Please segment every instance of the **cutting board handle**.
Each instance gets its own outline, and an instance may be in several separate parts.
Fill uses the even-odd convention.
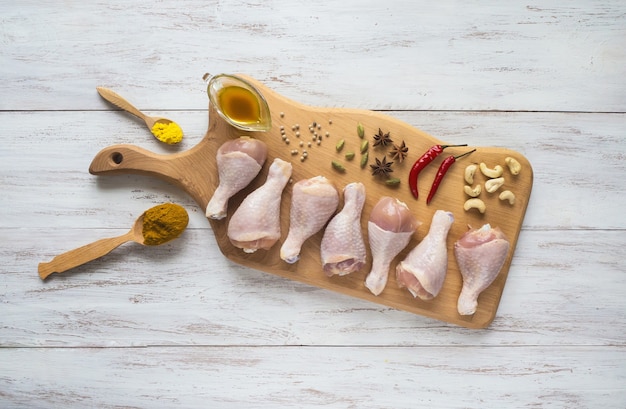
[[[89,168],[90,173],[96,175],[108,173],[138,173],[159,176],[175,176],[170,174],[173,170],[170,163],[175,155],[163,155],[154,153],[142,148],[132,145],[121,144],[107,147],[101,150],[94,158]]]
[[[89,171],[92,175],[113,174],[125,174],[132,173],[156,177],[178,186],[188,193],[201,207],[205,208],[217,184],[217,176],[212,167],[215,159],[215,149],[210,146],[206,149],[193,148],[187,151],[171,154],[160,154],[154,153],[140,147],[128,144],[120,144],[107,147],[98,152],[90,164]],[[208,145],[212,138],[205,138]]]

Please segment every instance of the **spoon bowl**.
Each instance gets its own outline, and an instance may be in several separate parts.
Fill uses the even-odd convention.
[[[147,116],[144,120],[148,128],[152,129],[153,127],[156,123],[160,123],[166,125],[170,125],[173,121],[169,119],[161,117],[155,117]]]
[[[136,219],[133,225],[129,231],[121,237],[126,236],[131,238],[128,241],[133,241],[138,244],[145,245],[145,238],[143,234],[143,230],[144,220],[146,213],[145,211]]]
[[[156,116],[149,116],[143,113],[124,98],[110,89],[103,87],[95,87],[100,96],[115,106],[126,111],[143,120],[150,131],[154,134],[153,128],[155,124],[159,123],[165,125],[169,125],[175,122],[167,118]]]
[[[38,268],[39,277],[43,280],[53,273],[61,273],[101,257],[107,254],[124,243],[132,241],[142,245],[146,245],[143,229],[145,216],[149,209],[138,217],[129,231],[121,236],[101,239],[83,246],[58,255],[48,262],[39,263]],[[176,234],[165,238],[157,244],[149,244],[152,246],[162,244],[176,238],[180,234]],[[186,214],[186,211],[181,207],[182,211]]]

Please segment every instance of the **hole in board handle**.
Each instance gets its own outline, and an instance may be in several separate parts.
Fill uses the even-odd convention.
[[[121,164],[123,160],[123,156],[122,153],[118,152],[115,152],[111,154],[111,159],[113,163],[117,165]]]

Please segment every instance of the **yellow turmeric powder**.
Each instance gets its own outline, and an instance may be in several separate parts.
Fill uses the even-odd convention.
[[[167,203],[159,205],[147,210],[144,215],[142,233],[144,240],[144,244],[149,245],[160,245],[177,237],[184,231],[187,226],[189,219],[187,211],[181,206],[171,203]]]
[[[162,142],[169,144],[174,144],[178,143],[182,140],[183,136],[183,132],[180,126],[174,122],[165,123],[161,122],[157,122],[152,126],[151,131],[156,138]]]

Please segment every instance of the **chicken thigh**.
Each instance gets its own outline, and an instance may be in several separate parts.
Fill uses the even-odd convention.
[[[447,270],[447,246],[446,242],[448,233],[454,221],[452,213],[438,209],[434,214],[428,234],[408,255],[396,268],[396,277],[400,287],[407,287],[413,296],[425,300],[430,300],[437,296],[443,285]]]
[[[269,250],[281,236],[280,213],[282,193],[291,176],[293,165],[276,157],[269,169],[267,179],[265,183],[246,197],[230,219],[227,230],[227,234],[232,244],[248,253],[252,253],[259,249]]]
[[[386,196],[381,198],[373,208],[368,221],[368,237],[373,260],[371,270],[366,279],[365,286],[375,295],[379,295],[385,287],[388,279],[389,268],[392,261],[408,244],[414,232],[421,223],[413,216],[405,203],[391,197]]]
[[[365,200],[365,186],[358,181],[344,186],[344,205],[341,211],[332,218],[325,230],[321,244],[321,258],[324,272],[329,276],[336,275],[346,275],[360,270],[366,262],[366,250],[361,225],[361,215]]]
[[[462,315],[474,315],[478,304],[477,299],[481,292],[485,290],[496,278],[505,261],[510,245],[503,232],[498,228],[491,228],[490,224],[485,224],[479,229],[470,228],[454,245],[454,252],[463,280],[463,287],[457,303],[458,312]]]
[[[265,143],[259,140],[248,137],[240,137],[240,138],[228,141],[222,144],[218,150],[216,156],[219,180],[219,184],[212,196],[206,208],[206,217],[213,219],[221,219],[225,217],[227,213],[228,200],[234,195],[248,185],[259,173],[267,157],[267,147]]]
[[[281,259],[291,264],[299,260],[302,244],[310,237],[321,230],[336,211],[339,203],[339,195],[337,190],[329,180],[321,175],[312,178],[299,181],[293,185],[290,210],[290,225],[287,237],[282,246],[280,252]]]

